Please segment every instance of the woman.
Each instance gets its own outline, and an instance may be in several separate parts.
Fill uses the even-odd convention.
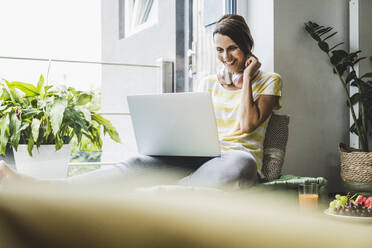
[[[263,153],[263,144],[266,128],[273,109],[280,107],[279,100],[281,93],[281,81],[279,75],[263,73],[259,69],[261,65],[257,58],[252,54],[253,42],[249,29],[243,17],[236,15],[225,15],[217,23],[213,36],[218,59],[224,66],[223,73],[218,76],[208,77],[199,84],[199,90],[210,91],[215,110],[222,152],[221,156],[213,158],[199,157],[140,156],[131,158],[113,167],[95,171],[81,176],[62,179],[67,182],[91,182],[96,183],[100,181],[124,180],[130,176],[140,177],[161,168],[180,169],[181,173],[176,183],[183,185],[199,185],[213,187],[227,187],[238,188],[256,183],[261,172]],[[8,168],[4,163],[0,163],[0,181],[34,180],[19,174]]]

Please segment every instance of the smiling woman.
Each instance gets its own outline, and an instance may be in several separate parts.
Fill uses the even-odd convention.
[[[212,100],[215,109],[221,152],[221,156],[211,157],[193,157],[175,156],[171,153],[166,156],[135,156],[127,159],[113,167],[95,171],[81,176],[68,178],[64,182],[88,182],[92,183],[109,182],[113,180],[126,181],[131,178],[138,182],[143,182],[156,171],[178,171],[177,175],[172,182],[180,185],[203,186],[233,189],[237,189],[251,186],[257,183],[259,179],[263,177],[262,173],[263,145],[266,129],[273,110],[280,107],[279,102],[281,95],[281,80],[279,75],[260,71],[261,62],[251,53],[253,42],[247,25],[242,17],[238,15],[225,15],[217,23],[214,34],[217,56],[226,68],[228,75],[242,72],[242,81],[235,85],[227,85],[223,82],[218,80],[216,76],[207,78],[201,86],[201,90],[211,92]],[[0,169],[3,174],[11,173],[4,164]]]

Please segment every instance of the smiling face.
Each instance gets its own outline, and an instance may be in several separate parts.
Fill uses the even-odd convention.
[[[244,53],[234,41],[228,36],[217,33],[214,36],[215,45],[218,59],[223,63],[230,73],[234,73],[240,71],[245,68],[244,67],[246,57]]]

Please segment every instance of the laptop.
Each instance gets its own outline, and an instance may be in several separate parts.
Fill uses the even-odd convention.
[[[127,99],[137,145],[138,152],[145,155],[166,156],[190,156],[213,157],[220,155],[220,146],[218,136],[215,116],[211,97],[209,93],[194,93],[168,93],[152,95],[143,95],[127,96]]]

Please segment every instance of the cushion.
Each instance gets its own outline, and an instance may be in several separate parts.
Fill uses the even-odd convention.
[[[264,143],[264,156],[263,161],[262,172],[266,179],[270,181],[276,179],[280,177],[285,155],[288,138],[289,128],[288,129],[289,121],[289,116],[284,115],[272,114],[266,131]]]

